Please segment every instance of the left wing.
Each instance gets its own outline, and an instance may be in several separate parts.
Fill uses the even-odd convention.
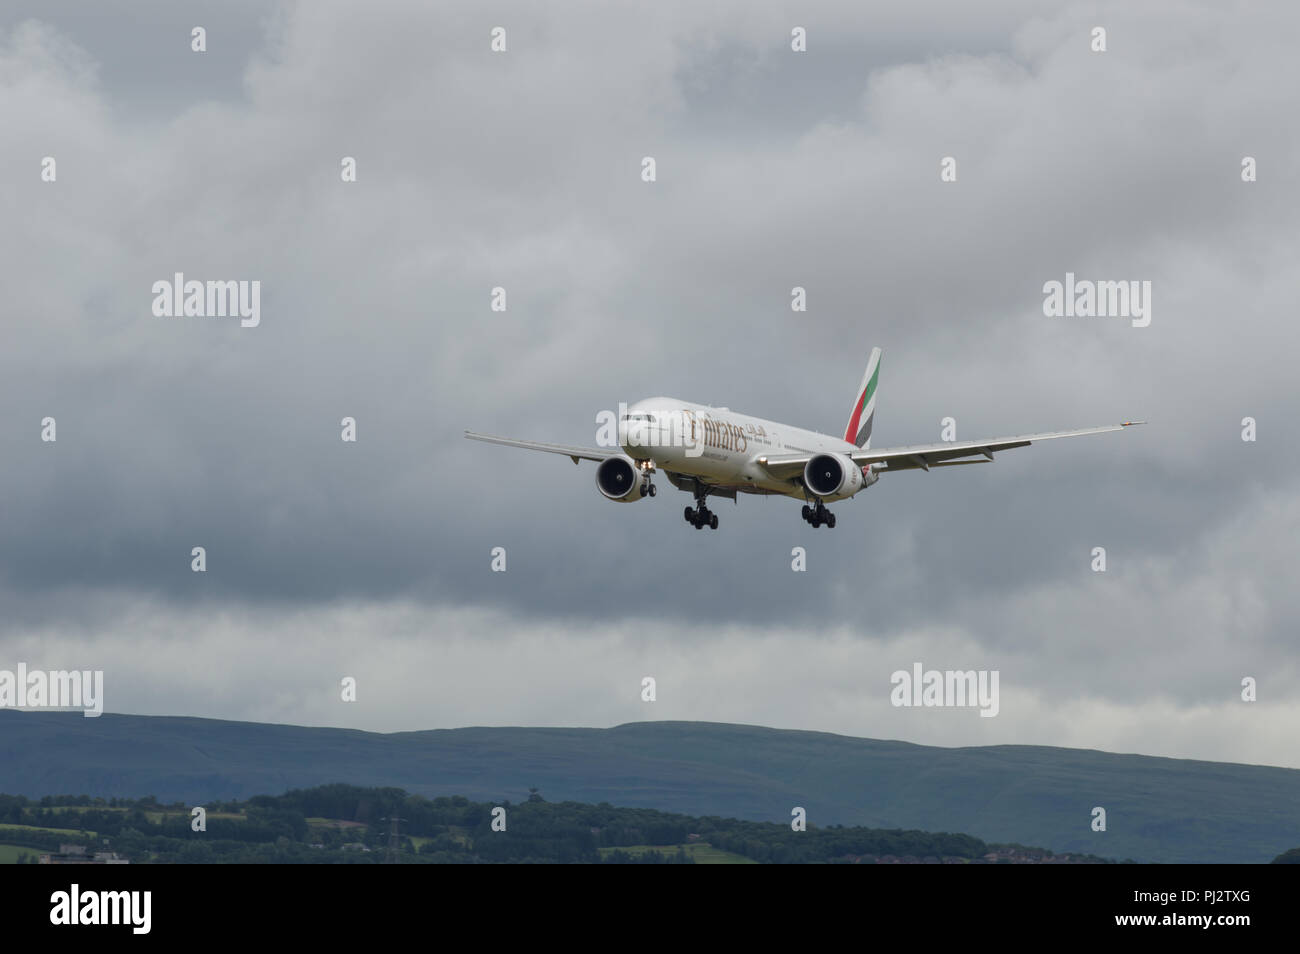
[[[620,456],[622,451],[618,449],[602,449],[519,440],[476,433],[466,430],[464,436],[469,439],[532,450],[564,455],[570,457],[576,465],[581,460],[603,461],[613,456]]]
[[[883,472],[912,469],[928,470],[933,466],[949,466],[993,461],[994,452],[1027,446],[1037,441],[1102,433],[1119,430],[1145,422],[1137,421],[1119,424],[1073,430],[1040,433],[983,440],[960,442],[945,442],[889,448],[857,450],[848,455],[859,465],[884,464]],[[815,455],[759,457],[758,462],[776,479],[791,479],[802,473],[806,465]],[[984,460],[959,460],[959,458],[982,457]]]

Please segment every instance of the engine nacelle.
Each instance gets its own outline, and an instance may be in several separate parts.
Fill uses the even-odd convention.
[[[879,479],[879,475],[868,469],[867,473],[848,456],[840,454],[821,454],[812,458],[804,468],[804,483],[812,494],[824,500],[847,499]]]
[[[599,463],[596,469],[596,484],[600,493],[608,499],[617,502],[629,502],[639,500],[649,493],[649,479],[638,467],[633,459],[624,455],[611,456]]]

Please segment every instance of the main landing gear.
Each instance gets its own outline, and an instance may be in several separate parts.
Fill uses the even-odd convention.
[[[700,509],[695,509],[687,506],[684,511],[685,520],[697,529],[707,526],[711,529],[718,529],[718,516],[709,510],[701,503]]]
[[[814,508],[805,504],[802,508],[802,518],[814,528],[825,525],[829,528],[834,528],[836,524],[835,515],[827,510],[819,499]]]
[[[684,511],[685,520],[697,529],[707,526],[711,529],[718,529],[718,516],[708,509],[705,502],[707,493],[696,493],[697,508],[686,507]]]

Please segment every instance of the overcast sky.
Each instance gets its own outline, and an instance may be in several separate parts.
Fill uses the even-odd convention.
[[[1295,5],[1162,3],[811,4],[385,3],[7,3],[0,17],[0,271],[0,667],[104,669],[107,710],[395,730],[481,725],[605,726],[651,718],[741,722],[946,745],[1032,743],[1299,767],[1300,491],[1296,444],[1300,68]],[[597,495],[592,465],[462,440],[463,429],[591,445],[597,410],[662,393],[839,434],[871,347],[884,348],[872,446],[936,441],[949,415],[961,440],[1148,418],[1147,427],[1007,452],[989,467],[894,474],[836,510],[837,529],[810,529],[787,498],[718,502],[719,531],[694,531],[680,517],[690,498],[661,481],[657,498],[617,507]],[[923,667],[1000,671],[1000,714],[890,706],[891,672]],[[1043,316],[1043,284],[1078,278],[1152,282],[1151,322]],[[154,281],[260,280],[262,322],[153,316]],[[340,701],[342,677],[358,679],[358,702]],[[807,288],[808,312],[790,310],[792,287]],[[207,572],[191,573],[192,547],[207,548]],[[940,182],[942,157],[957,159],[957,182]],[[657,702],[641,702],[642,677],[657,679]],[[1244,677],[1258,679],[1258,702],[1240,700]],[[357,442],[339,439],[344,416],[357,419]],[[492,287],[507,289],[507,311],[490,310]],[[1243,157],[1256,158],[1259,181],[1242,182]],[[807,572],[791,571],[794,546],[807,548]],[[207,52],[191,51],[192,27],[205,27]],[[342,182],[342,157],[356,158],[357,182]],[[656,158],[657,182],[641,181],[644,156]],[[1257,419],[1258,440],[1242,441],[1242,418]],[[40,440],[44,417],[57,419],[57,441]],[[495,26],[506,29],[506,53],[489,49]],[[791,50],[793,28],[807,29],[807,52]],[[1106,53],[1090,50],[1095,26],[1106,28]],[[490,570],[496,546],[506,548],[507,572]]]

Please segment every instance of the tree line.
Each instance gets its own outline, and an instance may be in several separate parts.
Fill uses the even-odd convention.
[[[698,817],[604,803],[547,802],[535,788],[523,802],[478,803],[462,796],[424,797],[396,788],[371,788],[334,784],[206,804],[206,831],[193,831],[190,805],[161,803],[153,795],[140,799],[49,796],[37,799],[0,794],[0,824],[79,830],[80,836],[0,828],[0,842],[52,851],[65,843],[82,843],[94,850],[113,850],[137,863],[378,863],[387,860],[411,863],[691,863],[693,845],[707,845],[754,861],[772,863],[831,863],[888,857],[980,863],[999,847],[965,834],[808,825],[806,831],[793,831],[788,823],[748,821],[714,816]],[[401,818],[396,844],[389,845],[392,818]],[[1102,861],[1089,855],[1074,859]]]

